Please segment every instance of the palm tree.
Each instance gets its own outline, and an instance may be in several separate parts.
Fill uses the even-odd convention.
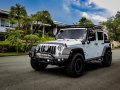
[[[23,17],[27,16],[27,13],[25,7],[20,5],[21,4],[16,4],[15,6],[11,6],[10,11],[10,18],[14,18],[11,20],[15,19],[13,20],[17,21],[19,30],[20,28],[20,22]]]
[[[32,15],[33,18],[37,25],[36,26],[40,26],[39,23],[41,23],[43,27],[42,36],[43,38],[44,36],[44,24],[49,24],[53,25],[53,21],[49,12],[45,10],[41,11],[38,11],[36,14]],[[34,33],[37,32],[37,27],[36,27],[34,31]],[[39,30],[39,27],[38,28]]]
[[[31,29],[32,21],[31,17],[27,16],[26,16],[21,20],[22,28],[24,31],[25,29],[24,33],[25,35],[28,34],[29,31],[27,31]],[[31,33],[30,32],[30,34],[31,34]]]

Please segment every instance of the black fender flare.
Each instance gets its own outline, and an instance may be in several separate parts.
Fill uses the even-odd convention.
[[[36,46],[34,46],[30,49],[29,53],[29,57],[34,57],[35,56],[35,52]]]
[[[67,48],[63,50],[62,54],[65,55],[69,55],[69,59],[70,58],[76,53],[81,53],[85,61],[85,56],[84,52],[82,48],[73,48],[75,49],[71,48]]]
[[[110,46],[104,46],[102,54],[102,56],[104,56],[106,51],[109,50],[111,51],[111,48]],[[112,53],[113,52],[111,52],[111,53]]]
[[[29,50],[32,52],[34,52],[36,48],[36,46],[34,46]]]

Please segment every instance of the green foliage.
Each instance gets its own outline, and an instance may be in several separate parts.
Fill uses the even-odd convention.
[[[35,14],[32,15],[32,20],[33,18],[34,23],[36,23],[36,27],[35,28],[34,33],[38,32],[38,31],[40,27],[39,23],[40,24],[48,24],[54,25],[53,21],[49,12],[45,10],[41,11],[39,11]],[[42,25],[42,26],[43,26],[44,25]],[[38,26],[39,26],[39,27],[38,28]]]
[[[45,36],[44,38],[40,38],[40,42],[43,42],[55,40],[55,39],[56,38],[52,37]]]
[[[24,7],[19,4],[14,5],[16,6],[11,6],[10,10],[9,19],[12,24],[16,23],[17,21],[18,25],[18,29],[20,29],[20,27],[21,19],[25,17],[26,15],[27,17],[27,13],[25,7]]]
[[[49,24],[52,24],[53,22],[51,18],[51,16],[49,12],[45,10],[41,11],[39,11],[35,14],[32,15],[33,19],[38,22]]]
[[[27,35],[23,38],[27,41],[25,42],[33,43],[37,42],[39,39],[40,38],[36,35],[32,34],[28,35]]]
[[[15,46],[18,53],[19,48],[20,49],[22,45],[22,40],[20,39],[21,37],[21,30],[13,30],[15,31],[10,31],[7,33],[7,37],[6,41],[9,41],[10,42],[10,46]]]
[[[93,25],[93,22],[90,20],[84,17],[83,17],[79,20],[79,24],[80,26],[87,25]]]
[[[0,46],[10,46],[10,41],[4,40],[6,41],[0,41]]]
[[[107,27],[108,32],[109,30],[110,36],[111,39],[116,41],[120,41],[120,12],[116,12],[118,13],[114,16],[110,18],[105,22],[101,22],[100,24]]]
[[[28,16],[26,16],[22,18],[21,21],[22,28],[24,31],[24,35],[29,34],[33,33],[32,32],[31,27],[32,22],[32,18]]]
[[[25,51],[25,52],[30,48],[28,47],[33,47],[31,46],[36,45],[39,43],[39,37],[38,36],[34,34],[32,34],[24,36],[25,44],[25,49],[24,47]]]

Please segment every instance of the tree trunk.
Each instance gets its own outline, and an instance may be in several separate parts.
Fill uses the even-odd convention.
[[[43,24],[42,36],[43,39],[44,37],[45,29],[44,31],[45,28]]]

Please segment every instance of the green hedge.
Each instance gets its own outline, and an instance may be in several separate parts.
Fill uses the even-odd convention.
[[[31,47],[34,46],[38,45],[38,44],[43,42],[55,40],[55,38],[54,37],[50,37],[46,36],[45,38],[38,38],[40,39],[36,42],[31,44],[30,42],[26,42],[26,40],[22,40],[21,45],[18,46],[19,50],[19,52],[28,52]],[[16,52],[16,46],[14,46],[7,40],[3,41],[0,41],[0,53],[3,52]],[[29,38],[29,36],[26,37]],[[36,37],[36,36],[35,35],[35,37]]]

